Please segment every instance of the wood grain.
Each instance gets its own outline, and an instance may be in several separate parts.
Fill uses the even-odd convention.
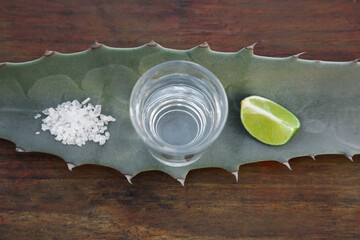
[[[360,239],[360,158],[355,155],[353,163],[343,156],[336,155],[318,156],[315,161],[309,157],[298,158],[290,161],[293,171],[289,171],[285,166],[271,161],[241,166],[239,172],[239,183],[226,171],[219,169],[206,169],[190,171],[184,188],[176,181],[162,172],[144,172],[135,177],[131,186],[118,171],[100,166],[86,165],[68,171],[65,162],[58,157],[39,153],[17,153],[13,143],[0,139],[0,239],[259,239]],[[141,45],[153,39],[167,47],[186,50],[207,40],[213,50],[234,51],[258,41],[255,53],[269,56],[286,56],[306,51],[302,58],[345,61],[360,57],[360,4],[355,1],[276,1],[272,0],[254,1],[194,1],[172,1],[168,0],[148,1],[89,1],[81,0],[47,1],[3,0],[0,4],[0,62],[11,61],[25,61],[37,58],[47,49],[62,52],[71,52],[85,50],[96,40],[107,45],[119,47],[132,47]]]

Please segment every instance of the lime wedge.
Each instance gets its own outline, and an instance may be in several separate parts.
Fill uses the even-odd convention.
[[[300,123],[296,116],[286,109],[278,104],[265,98],[257,96],[251,96],[242,100],[241,105],[241,120],[246,130],[256,139],[266,144],[273,145],[281,145],[285,144],[293,137],[300,127]]]

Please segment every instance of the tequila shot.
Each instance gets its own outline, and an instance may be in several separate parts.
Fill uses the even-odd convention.
[[[189,165],[199,159],[203,153],[217,138],[221,132],[226,122],[228,111],[228,103],[225,91],[221,83],[214,74],[202,66],[193,62],[183,61],[170,61],[158,65],[152,68],[142,75],[136,84],[132,91],[130,102],[130,115],[132,123],[137,133],[148,148],[153,157],[164,164],[175,167],[179,167]]]

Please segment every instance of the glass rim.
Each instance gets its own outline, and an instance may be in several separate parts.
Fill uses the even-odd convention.
[[[218,137],[222,131],[225,125],[227,119],[228,113],[228,102],[227,95],[223,86],[219,79],[209,70],[201,65],[194,62],[182,60],[173,60],[158,64],[147,70],[138,80],[132,90],[130,101],[130,118],[133,126],[135,130],[145,144],[152,149],[162,153],[169,154],[177,155],[184,154],[192,154],[200,152],[210,146]],[[153,140],[147,133],[143,128],[139,122],[136,112],[137,111],[135,102],[136,100],[137,94],[149,77],[159,69],[165,67],[169,65],[176,65],[174,64],[185,65],[190,66],[198,69],[206,74],[213,81],[210,83],[214,84],[215,88],[219,90],[219,94],[220,100],[224,103],[222,107],[223,111],[218,122],[218,124],[211,134],[207,137],[206,141],[203,141],[199,144],[191,146],[181,146],[161,145]]]

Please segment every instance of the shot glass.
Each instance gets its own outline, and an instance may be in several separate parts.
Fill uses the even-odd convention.
[[[158,65],[150,69],[140,77],[132,91],[130,102],[130,115],[132,123],[137,133],[141,138],[154,158],[164,164],[175,167],[179,167],[189,165],[199,159],[202,155],[205,149],[209,147],[217,138],[220,134],[226,122],[228,111],[228,103],[226,93],[221,83],[214,74],[201,65],[187,61],[170,61]]]

